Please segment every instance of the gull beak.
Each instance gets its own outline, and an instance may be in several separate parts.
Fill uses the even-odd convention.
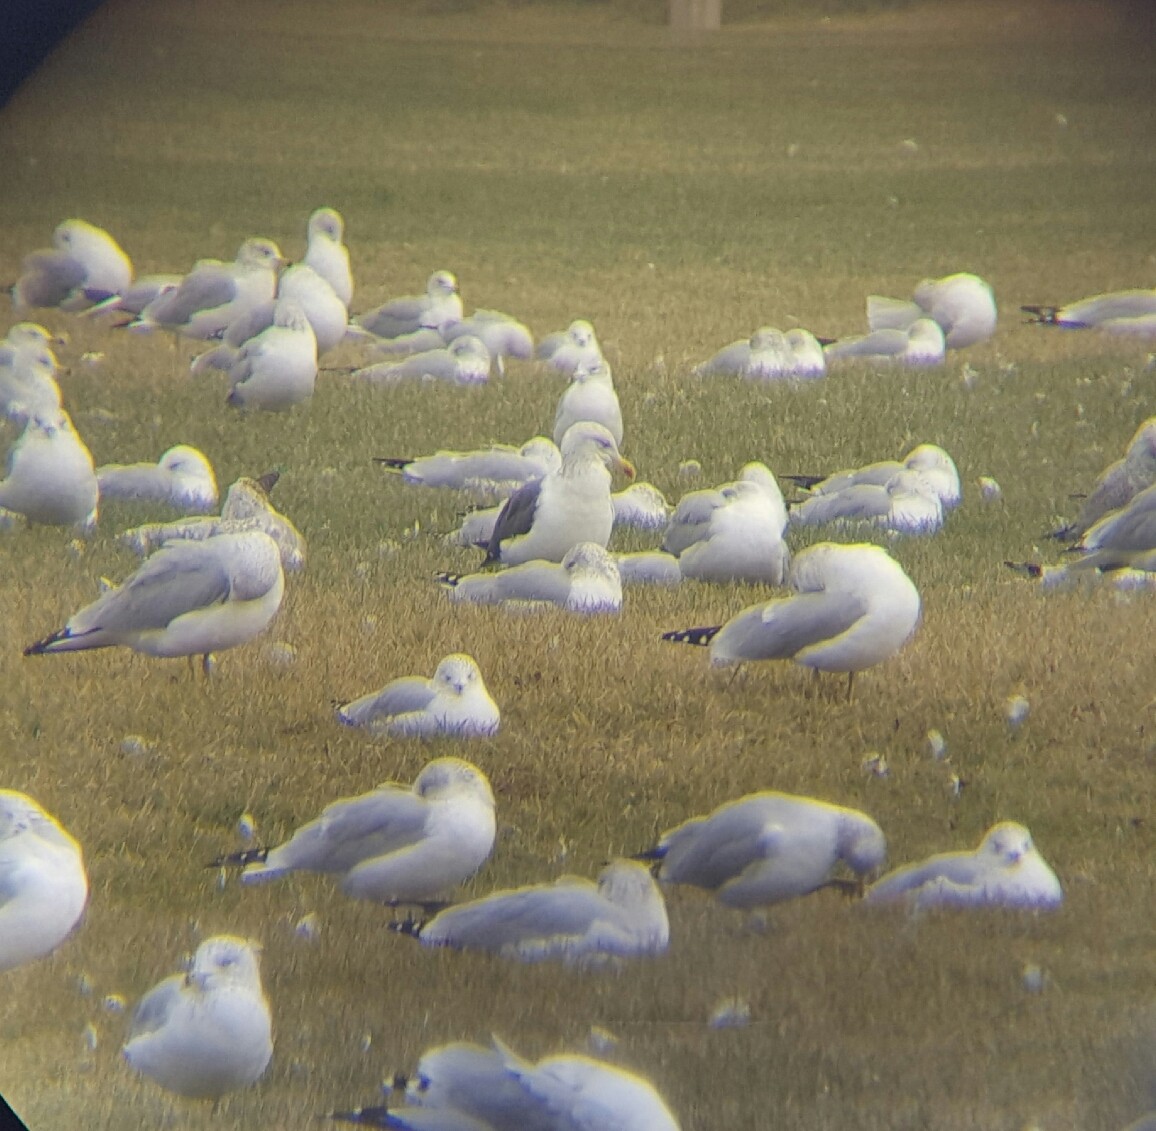
[[[636,469],[632,463],[619,455],[615,465],[623,474],[627,479],[633,481],[636,476]]]

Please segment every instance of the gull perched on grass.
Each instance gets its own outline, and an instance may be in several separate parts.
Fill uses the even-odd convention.
[[[64,628],[24,649],[25,656],[123,646],[154,657],[203,656],[207,672],[209,655],[247,642],[266,629],[280,607],[284,589],[284,576],[276,543],[260,530],[245,533],[222,534],[199,541],[172,541],[153,554],[121,585],[107,589],[96,600],[71,616]]]
[[[207,457],[195,447],[179,444],[164,452],[156,463],[108,464],[95,469],[101,500],[117,499],[121,501],[166,503],[186,514],[203,514],[213,511],[218,503],[218,491],[214,471]]]
[[[49,955],[68,937],[80,920],[88,898],[88,885],[80,844],[47,812],[29,796],[13,790],[0,790],[0,973]]]
[[[438,579],[446,588],[451,601],[472,604],[507,604],[520,605],[531,603],[554,605],[572,612],[585,613],[618,612],[622,604],[622,585],[617,564],[604,548],[594,543],[584,542],[571,548],[560,562],[532,561],[505,569],[465,575],[441,574]]]
[[[609,366],[603,360],[595,364],[580,364],[570,373],[570,382],[558,402],[553,433],[555,443],[560,444],[564,435],[574,424],[585,421],[593,421],[603,425],[613,436],[616,444],[621,446],[623,441],[623,423],[621,410]]]
[[[278,299],[274,309],[273,324],[245,343],[229,370],[231,388],[227,404],[238,408],[283,411],[309,399],[313,394],[317,373],[317,341],[312,327],[301,306],[291,299]]]
[[[242,883],[258,883],[277,879],[297,870],[340,876],[343,893],[350,897],[384,903],[429,903],[472,876],[491,855],[496,831],[494,796],[484,772],[462,759],[446,757],[428,762],[410,787],[387,782],[366,793],[330,803],[317,818],[299,828],[289,840],[277,847],[247,850],[217,859],[213,866],[243,865]]]
[[[884,486],[898,473],[907,470],[919,471],[927,482],[933,487],[946,511],[958,505],[962,497],[960,478],[954,461],[944,449],[934,444],[920,444],[899,461],[889,460],[824,475],[790,475],[785,478],[808,490],[812,494],[832,494],[856,485],[869,484]]]
[[[823,347],[828,361],[844,360],[851,361],[876,361],[895,362],[911,368],[932,367],[944,364],[946,345],[944,331],[936,321],[929,317],[920,317],[904,328],[879,328],[864,336],[836,340]]]
[[[947,349],[959,349],[986,341],[994,335],[997,323],[997,307],[991,286],[979,276],[967,273],[958,273],[936,279],[924,279],[915,288],[911,302],[872,295],[867,298],[867,317],[870,330],[889,329],[907,330],[916,320],[928,316],[942,328]]]
[[[782,537],[781,513],[778,501],[768,493],[764,485],[748,479],[728,484],[717,490],[717,503],[712,506],[701,536],[679,553],[679,567],[683,577],[716,583],[741,582],[779,585],[783,583],[789,560],[789,551]]]
[[[1114,571],[1131,569],[1146,572],[1156,572],[1156,484],[1139,492],[1124,506],[1107,514],[1092,525],[1067,552],[1079,555],[1054,572],[1048,580],[1052,585],[1062,579],[1062,575],[1071,575],[1089,570]],[[1041,568],[1028,566],[1028,571],[1038,576]]]
[[[199,944],[187,973],[173,975],[153,987],[137,1005],[122,1055],[130,1066],[165,1089],[187,1097],[213,1099],[256,1082],[266,1070],[272,1055],[272,1024],[269,1004],[262,987],[259,968],[259,944],[247,939],[220,934]]]
[[[832,523],[865,522],[896,533],[920,535],[934,533],[942,527],[944,519],[942,502],[932,483],[919,471],[905,469],[898,472],[884,485],[865,483],[854,484],[836,492],[813,494],[789,510],[791,523],[802,526],[814,526]]]
[[[36,413],[50,414],[62,407],[61,391],[56,381],[57,360],[52,350],[53,339],[48,330],[38,324],[23,322],[10,327],[5,338],[0,344],[0,414],[22,426]]]
[[[494,361],[500,375],[505,373],[504,361],[507,357],[522,360],[532,360],[534,348],[532,334],[526,326],[512,316],[499,311],[484,309],[478,309],[468,318],[460,322],[444,325],[440,333],[447,344],[465,335],[471,335],[481,340]]]
[[[1029,322],[1068,329],[1096,329],[1115,335],[1148,338],[1156,337],[1156,289],[1134,289],[1091,296],[1062,306],[1032,305],[1022,306],[1021,310],[1030,315]]]
[[[749,909],[804,896],[832,884],[832,874],[841,863],[861,878],[881,868],[886,858],[885,838],[877,823],[864,813],[813,799],[765,790],[724,804],[707,815],[693,818],[663,834],[655,847],[637,858],[656,861],[656,875],[662,883],[692,885],[713,892],[720,902],[734,908]]]
[[[499,709],[487,690],[479,668],[473,658],[464,654],[451,654],[440,660],[432,679],[416,676],[404,677],[391,682],[381,689],[343,705],[337,711],[337,719],[345,725],[366,728],[373,733],[402,737],[430,737],[444,735],[466,738],[488,737],[498,732],[500,721]]]
[[[474,451],[438,451],[432,455],[414,458],[398,457],[378,457],[374,460],[390,471],[399,473],[406,484],[485,492],[505,496],[528,481],[539,479],[561,466],[561,455],[556,443],[537,435],[519,447],[497,443]]]
[[[1138,493],[1156,482],[1156,417],[1151,417],[1143,422],[1132,437],[1124,456],[1107,467],[1098,478],[1092,490],[1086,497],[1078,517],[1074,522],[1053,532],[1052,537],[1063,540],[1080,539],[1092,525],[1111,512],[1126,506]]]
[[[337,210],[327,207],[322,207],[315,210],[309,218],[307,229],[307,248],[302,261],[328,283],[337,297],[348,311],[352,300],[353,284],[348,250],[343,242],[344,232],[344,219]]]
[[[547,363],[550,367],[567,376],[580,366],[596,367],[604,359],[593,325],[588,321],[579,319],[572,322],[566,330],[553,332],[542,338],[535,349],[535,357]]]
[[[376,308],[356,317],[355,323],[379,338],[395,338],[425,329],[441,330],[445,325],[462,322],[464,313],[456,277],[449,271],[439,270],[429,276],[424,295],[395,298]]]
[[[649,531],[665,529],[670,517],[671,509],[665,497],[657,487],[648,482],[638,482],[621,491],[612,493],[611,499],[614,510],[614,528],[624,527]]]
[[[175,288],[164,291],[139,313],[136,319],[126,324],[128,329],[140,332],[162,329],[194,339],[206,340],[224,333],[230,324],[261,304],[272,301],[275,296],[278,272],[286,262],[276,244],[269,240],[255,237],[243,241],[232,263],[210,260],[200,260]]]
[[[606,547],[614,525],[614,509],[611,500],[611,468],[616,468],[633,479],[634,467],[620,456],[616,442],[606,428],[594,422],[578,422],[567,431],[561,442],[561,466],[541,479],[524,484],[507,499],[495,523],[487,552],[486,563],[498,561],[511,566],[534,560],[560,561],[574,545],[587,541]]]
[[[711,519],[715,510],[728,502],[722,491],[733,484],[723,484],[716,488],[708,488],[687,493],[679,501],[667,525],[661,549],[678,557],[689,547],[709,537]],[[741,469],[736,482],[751,482],[761,487],[770,502],[776,528],[781,536],[788,524],[787,509],[778,483],[770,469],[760,462],[750,462]]]
[[[81,219],[69,219],[58,225],[53,234],[54,248],[35,251],[25,257],[22,274],[12,289],[12,298],[15,309],[58,307],[71,311],[79,311],[126,289],[131,282],[133,273],[131,261],[108,232]]]
[[[904,866],[886,875],[867,890],[864,902],[876,904],[904,901],[917,908],[933,906],[992,906],[1034,909],[1048,909],[1061,906],[1063,895],[1059,880],[1035,847],[1028,829],[1020,824],[1005,820],[989,829],[976,850],[939,854],[919,863]]]
[[[554,882],[494,892],[488,896],[447,908],[422,924],[408,919],[394,928],[416,937],[425,946],[485,951],[526,962],[560,959],[567,963],[584,965],[612,959],[663,953],[669,942],[669,925],[663,896],[646,867],[634,861],[615,860],[602,869],[597,883],[567,875]]]
[[[663,640],[709,646],[713,665],[739,664],[754,660],[790,659],[817,672],[848,672],[848,699],[855,674],[894,656],[913,634],[919,622],[921,604],[918,591],[900,565],[883,548],[868,544],[817,543],[796,554],[786,582],[795,594],[746,608],[722,625],[664,633]]]
[[[756,330],[749,339],[740,339],[723,348],[693,370],[697,376],[733,376],[752,381],[766,381],[821,378],[826,373],[826,362],[822,346],[812,333],[798,327],[785,333],[775,327],[765,326]]]
[[[442,382],[460,386],[473,385],[488,382],[491,358],[483,342],[474,336],[467,335],[456,339],[447,346],[413,354],[401,361],[380,363],[353,371],[354,378],[367,381],[379,386],[394,386],[409,380],[425,380]]]
[[[35,524],[91,527],[97,520],[99,490],[91,453],[75,430],[67,413],[58,409],[37,413],[29,418],[21,435],[9,450],[6,478],[0,482],[0,508],[21,514],[30,522]]]
[[[305,561],[305,540],[290,519],[276,510],[270,501],[269,491],[277,478],[276,473],[257,479],[242,477],[229,487],[219,516],[201,516],[165,523],[146,524],[124,532],[118,540],[142,556],[155,552],[171,540],[201,541],[221,534],[235,534],[258,530],[270,536],[278,547],[283,568],[289,571],[301,570]]]

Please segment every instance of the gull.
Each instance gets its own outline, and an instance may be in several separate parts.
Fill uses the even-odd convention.
[[[1156,570],[1156,484],[1137,493],[1125,506],[1109,513],[1094,523],[1071,548],[1071,552],[1083,555],[1065,566],[1068,573],[1092,569],[1107,571],[1129,567],[1149,572]]]
[[[313,394],[317,373],[317,339],[302,306],[290,299],[278,299],[275,306],[273,324],[245,343],[229,370],[231,389],[226,403],[237,408],[282,411],[308,400]]]
[[[614,510],[614,528],[624,527],[642,530],[664,530],[669,520],[671,510],[665,497],[655,485],[646,481],[636,483],[621,491],[612,493],[611,499]]]
[[[278,272],[285,260],[276,244],[264,238],[249,238],[241,244],[234,262],[226,263],[216,260],[202,260],[185,276],[177,287],[163,292],[132,321],[126,324],[128,329],[142,332],[163,329],[195,339],[207,340],[223,333],[232,322],[257,306],[274,299]]]
[[[395,298],[375,309],[357,316],[354,322],[379,338],[393,338],[425,329],[439,330],[447,324],[461,322],[464,314],[456,278],[450,271],[440,270],[430,275],[424,295]]]
[[[664,900],[648,869],[637,862],[619,859],[603,868],[596,883],[575,876],[564,876],[553,882],[494,892],[488,896],[447,908],[422,924],[409,919],[394,928],[414,936],[425,946],[487,951],[505,957],[531,962],[558,958],[569,964],[587,965],[612,959],[663,953],[669,942],[669,926]]]
[[[756,330],[749,339],[740,339],[723,348],[693,371],[699,376],[734,376],[749,380],[814,379],[826,375],[826,363],[822,346],[812,333],[802,328],[795,328],[784,333],[775,327],[765,326]]]
[[[178,287],[184,277],[178,274],[160,273],[140,276],[133,280],[122,290],[101,299],[82,313],[83,317],[94,317],[101,314],[120,311],[136,316],[140,314],[147,306],[161,295]]]
[[[122,585],[106,589],[96,600],[71,616],[64,628],[24,649],[25,656],[123,646],[154,657],[203,656],[207,672],[209,655],[247,642],[266,628],[280,607],[284,589],[284,576],[276,543],[260,530],[243,533],[217,535],[199,542],[175,541],[166,544],[143,563]]]
[[[337,719],[345,725],[367,728],[376,734],[386,734],[398,737],[427,737],[446,735],[468,738],[488,737],[497,733],[500,723],[499,708],[487,691],[480,671],[472,656],[451,653],[440,661],[432,679],[416,676],[398,678],[381,689],[340,706]]]
[[[289,571],[301,570],[305,561],[305,540],[291,521],[273,507],[268,493],[277,478],[276,474],[256,479],[244,477],[234,482],[228,490],[219,516],[202,516],[165,523],[147,524],[125,531],[118,539],[142,557],[159,549],[168,541],[177,540],[201,541],[222,534],[235,534],[258,530],[267,534],[277,545],[283,568]]]
[[[946,349],[959,349],[986,341],[994,335],[997,323],[997,307],[991,286],[979,276],[967,273],[956,273],[942,278],[922,280],[915,288],[911,302],[872,295],[867,298],[867,318],[871,330],[888,329],[906,330],[916,320],[928,316],[936,321],[944,333]]]
[[[425,457],[376,457],[375,461],[390,471],[400,474],[404,482],[411,485],[485,491],[497,494],[507,494],[531,480],[539,479],[561,466],[561,454],[556,444],[544,437],[535,436],[519,447],[497,443],[474,451],[443,450]]]
[[[941,447],[931,444],[920,444],[899,461],[889,460],[854,469],[843,470],[826,476],[790,475],[785,477],[814,494],[833,494],[855,485],[870,484],[884,486],[898,473],[905,470],[919,471],[934,488],[945,510],[954,508],[961,501],[962,495],[958,470],[950,455]]]
[[[1046,306],[1032,305],[1022,306],[1021,310],[1030,315],[1029,322],[1069,329],[1096,329],[1116,335],[1146,338],[1156,337],[1156,289],[1133,289],[1091,296],[1063,306]]]
[[[715,511],[737,497],[736,492],[724,496],[723,491],[735,484],[731,483],[712,488],[689,492],[680,499],[668,524],[663,538],[662,549],[678,557],[691,546],[708,538],[712,519]],[[781,536],[788,526],[788,513],[782,494],[774,474],[761,462],[750,462],[742,468],[736,481],[751,483],[761,488],[769,503],[769,513],[764,518]]]
[[[344,232],[344,219],[337,210],[327,207],[322,207],[315,210],[309,218],[307,229],[307,248],[302,261],[328,283],[337,297],[348,311],[352,300],[353,284],[348,250],[343,242]]]
[[[671,586],[678,586],[683,578],[677,557],[662,551],[647,551],[641,552],[615,554],[614,558],[623,584],[641,584]]]
[[[442,336],[447,344],[465,335],[471,335],[480,339],[493,359],[500,375],[505,375],[504,361],[507,357],[522,360],[532,360],[534,348],[532,335],[528,327],[510,315],[495,310],[477,309],[469,318],[457,323],[449,323],[442,328]]]
[[[570,382],[557,404],[553,437],[560,446],[562,438],[571,426],[582,421],[594,421],[604,426],[614,438],[616,444],[621,446],[623,439],[623,424],[621,410],[609,367],[603,360],[595,364],[580,364],[570,373]]]
[[[524,484],[508,498],[497,518],[488,547],[486,562],[500,561],[510,566],[533,560],[561,561],[567,551],[580,542],[589,541],[606,547],[613,527],[614,509],[610,498],[611,468],[618,468],[631,479],[634,475],[633,465],[622,458],[612,435],[601,425],[594,422],[578,422],[561,438],[561,466],[541,479]]]
[[[488,381],[491,361],[488,350],[480,339],[468,335],[456,339],[447,346],[413,354],[401,361],[382,363],[354,370],[353,377],[383,386],[393,386],[411,379],[439,381],[461,386],[478,384]]]
[[[58,307],[71,311],[83,310],[96,302],[122,291],[130,285],[133,272],[131,261],[108,232],[80,219],[69,219],[58,225],[53,234],[53,248],[33,252],[25,258],[22,274],[12,289],[12,300],[16,311],[37,307]]]
[[[1108,514],[1125,506],[1141,491],[1156,482],[1156,417],[1151,417],[1143,422],[1132,437],[1124,456],[1107,467],[1098,478],[1091,492],[1086,498],[1077,519],[1072,523],[1053,532],[1052,537],[1063,540],[1079,539],[1093,525]]]
[[[88,895],[88,884],[80,845],[55,819],[34,800],[21,792],[0,789],[0,973],[51,954],[70,934],[82,917]]]
[[[532,602],[555,605],[572,612],[587,613],[618,612],[622,604],[622,585],[617,564],[602,546],[584,541],[571,548],[560,562],[531,561],[495,572],[483,572],[470,575],[442,574],[438,576],[453,602],[476,604],[516,604]]]
[[[349,897],[389,904],[430,902],[472,876],[491,855],[496,831],[494,796],[484,772],[462,759],[447,757],[429,761],[410,787],[390,782],[358,796],[340,799],[326,806],[320,816],[299,828],[288,841],[274,848],[251,849],[219,858],[212,866],[243,865],[242,883],[258,883],[277,879],[297,870],[340,876],[342,891]]]
[[[726,906],[747,910],[803,896],[830,885],[833,871],[842,863],[860,878],[881,868],[887,855],[884,835],[875,821],[862,812],[810,798],[763,790],[726,803],[705,816],[695,817],[663,834],[655,847],[637,858],[656,861],[656,875],[662,883],[691,885],[711,891]]]
[[[23,322],[10,327],[0,346],[0,414],[23,426],[33,414],[52,414],[62,407],[61,391],[56,381],[57,360],[52,350],[53,339],[48,330],[36,323]]]
[[[587,320],[574,320],[566,330],[550,333],[540,340],[535,350],[535,357],[546,362],[550,367],[568,376],[581,365],[597,366],[603,359],[602,353],[593,325]]]
[[[951,852],[933,856],[921,863],[906,865],[886,875],[867,890],[864,901],[871,904],[905,901],[917,908],[932,906],[994,906],[1020,908],[1049,909],[1061,906],[1063,895],[1059,880],[1035,847],[1029,830],[1021,824],[1005,820],[989,828],[975,851]]]
[[[101,500],[145,501],[166,503],[186,513],[201,514],[214,510],[218,503],[217,483],[211,464],[202,452],[191,446],[177,445],[164,452],[156,463],[108,464],[95,469]]]
[[[97,518],[99,491],[91,453],[75,430],[67,413],[58,409],[35,413],[29,418],[22,433],[8,453],[7,477],[0,483],[0,508],[22,514],[29,522],[48,525],[67,525],[93,526]]]
[[[931,482],[920,471],[904,470],[897,473],[883,485],[864,483],[851,485],[840,491],[815,494],[791,508],[789,513],[792,523],[802,526],[813,526],[836,522],[869,522],[886,530],[906,534],[929,534],[940,530],[944,520],[942,503]]]
[[[825,345],[824,350],[827,360],[876,361],[893,361],[912,368],[931,367],[944,363],[946,346],[943,328],[931,317],[920,317],[903,328],[880,328],[864,336],[838,340]]]
[[[265,1071],[273,1053],[271,1011],[260,980],[258,942],[222,934],[206,939],[198,946],[187,973],[173,975],[153,987],[137,1005],[122,1053],[128,1065],[166,1089],[189,1098],[215,1098],[255,1083]]]
[[[783,583],[789,560],[789,551],[783,539],[779,502],[769,494],[763,484],[747,479],[728,484],[718,490],[717,497],[698,539],[681,551],[678,559],[682,577],[716,583],[741,582],[779,585]]]
[[[880,663],[897,653],[913,634],[919,622],[921,602],[918,591],[900,565],[881,547],[868,544],[817,543],[796,554],[786,582],[795,594],[746,608],[723,625],[665,633],[663,640],[710,646],[711,663],[722,665],[769,659],[790,659],[815,671],[848,672],[848,699],[855,673]]]

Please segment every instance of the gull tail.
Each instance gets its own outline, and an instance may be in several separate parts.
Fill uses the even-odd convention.
[[[1045,533],[1043,537],[1060,541],[1072,541],[1076,536],[1076,529],[1075,525],[1070,524]]]
[[[1019,308],[1029,316],[1026,321],[1030,324],[1037,324],[1072,329],[1083,329],[1088,327],[1085,323],[1064,320],[1060,318],[1061,307],[1042,305],[1024,305]]]
[[[823,481],[827,477],[819,475],[787,475],[779,477],[794,483],[798,486],[804,488],[810,488]]]
[[[683,643],[699,646],[705,646],[709,644],[721,629],[721,625],[692,628],[663,633],[661,639],[672,642]]]
[[[216,858],[206,866],[210,868],[235,867],[247,867],[254,864],[264,864],[268,857],[270,851],[269,847],[258,847],[221,855]]]
[[[389,930],[408,937],[419,939],[428,920],[408,915],[405,919],[392,921],[387,925]]]
[[[374,457],[373,462],[382,466],[388,470],[400,472],[407,466],[413,462],[412,458],[400,457]]]
[[[826,347],[826,346],[831,345],[838,341],[838,338],[826,337],[816,335],[816,340],[820,346]]]
[[[1017,562],[1005,560],[1003,564],[1008,568],[1016,572],[1021,573],[1029,577],[1037,579],[1043,576],[1043,568],[1040,564],[1029,562]]]
[[[437,583],[445,588],[456,588],[464,575],[447,572],[438,572],[434,578]]]
[[[643,862],[649,865],[652,872],[657,874],[668,851],[668,846],[657,844],[648,849],[632,855],[631,859]]]
[[[38,655],[81,650],[103,646],[90,640],[90,638],[101,631],[97,628],[85,633],[74,634],[66,627],[41,640],[32,643],[22,651],[25,656]]]

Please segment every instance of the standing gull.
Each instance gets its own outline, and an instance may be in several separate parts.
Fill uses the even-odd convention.
[[[439,758],[427,763],[410,787],[387,782],[364,794],[335,801],[278,848],[249,850],[220,858],[214,865],[243,864],[242,882],[256,883],[277,879],[297,870],[337,875],[348,897],[390,904],[402,902],[427,903],[469,878],[484,864],[492,851],[496,830],[494,796],[483,771],[458,758]]]
[[[196,950],[188,974],[176,974],[160,982],[141,999],[133,1015],[129,1037],[123,1048],[123,1056],[131,1067],[168,1090],[190,1098],[215,1098],[255,1083],[265,1071],[273,1054],[270,1006],[262,988],[259,969],[259,944],[247,939],[224,935],[207,938]]]
[[[1047,909],[1058,907],[1064,900],[1059,880],[1035,847],[1028,829],[1020,824],[1006,820],[989,829],[977,849],[971,852],[951,852],[933,856],[923,862],[904,866],[886,875],[866,891],[865,902],[874,904],[905,901],[916,907],[939,906],[993,906]]]
[[[868,544],[817,543],[800,552],[793,561],[787,583],[796,593],[745,609],[722,625],[664,633],[663,640],[710,646],[711,663],[719,665],[771,659],[791,659],[816,671],[847,672],[849,698],[855,673],[885,661],[899,651],[916,630],[920,615],[920,596],[901,566],[880,547]]]
[[[748,909],[804,896],[828,885],[837,866],[843,864],[860,878],[882,867],[886,856],[885,838],[877,823],[864,813],[813,799],[765,790],[722,805],[708,815],[693,818],[663,834],[655,847],[639,858],[657,861],[656,875],[664,883],[692,885],[713,892],[721,903],[734,908]]]
[[[59,307],[71,311],[83,310],[100,301],[125,290],[131,282],[133,271],[131,262],[112,236],[106,231],[80,219],[69,219],[58,225],[53,234],[53,248],[33,252],[25,258],[23,272],[12,290],[13,305],[18,311],[33,307]]]
[[[440,661],[432,679],[414,676],[394,680],[381,689],[343,705],[337,712],[338,720],[345,725],[363,727],[376,734],[386,734],[398,737],[429,737],[445,735],[467,738],[488,737],[498,732],[500,721],[499,709],[487,690],[479,668],[471,656],[453,653]]]
[[[265,630],[279,609],[284,589],[284,576],[276,542],[260,530],[244,533],[222,534],[199,541],[171,541],[147,559],[122,585],[105,590],[96,600],[71,616],[63,629],[25,648],[25,656],[121,646],[155,657],[204,656],[206,663],[210,654],[243,644]]]
[[[352,302],[353,284],[348,250],[343,242],[344,232],[344,221],[342,215],[333,208],[323,207],[314,211],[309,218],[307,229],[307,249],[302,261],[326,281],[347,310]]]
[[[67,938],[81,918],[88,898],[88,885],[80,846],[51,815],[26,794],[11,790],[0,790],[0,973],[50,954]]]
[[[510,495],[498,517],[488,546],[486,562],[499,561],[511,565],[534,560],[560,561],[569,549],[581,542],[590,541],[606,547],[614,524],[614,509],[611,500],[611,468],[617,468],[633,479],[634,467],[620,455],[613,437],[603,426],[593,422],[581,422],[572,426],[561,440],[561,466],[542,479],[528,483]]]

